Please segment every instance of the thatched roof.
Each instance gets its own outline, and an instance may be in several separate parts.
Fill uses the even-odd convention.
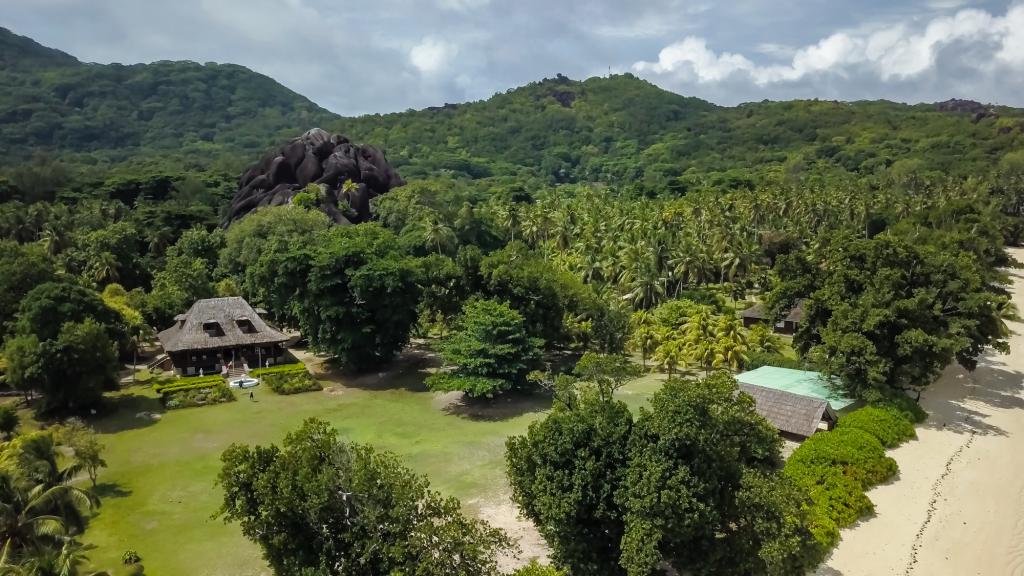
[[[745,318],[750,318],[767,321],[771,320],[763,303],[758,303],[740,312],[740,317]],[[782,320],[797,323],[801,323],[804,318],[804,309],[803,300],[799,299],[796,304]]]
[[[760,386],[740,383],[739,389],[753,397],[756,403],[756,411],[780,431],[805,437],[809,437],[817,431],[819,424],[826,413],[834,422],[837,417],[826,400]]]
[[[230,297],[198,300],[192,306],[187,313],[175,317],[175,325],[159,333],[158,337],[166,352],[189,350],[217,349],[232,347],[279,343],[288,340],[288,336],[278,331],[262,320],[257,312],[242,297]],[[210,328],[214,323],[219,327],[215,335],[210,335],[204,327]]]

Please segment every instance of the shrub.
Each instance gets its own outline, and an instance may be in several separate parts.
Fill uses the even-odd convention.
[[[258,368],[250,371],[250,375],[254,377],[275,374],[301,372],[307,372],[305,365],[299,361],[295,363],[282,364],[264,368]]]
[[[854,417],[853,423],[832,431],[815,434],[794,451],[784,467],[785,474],[807,490],[812,502],[810,518],[810,530],[819,544],[825,552],[838,542],[840,528],[850,525],[875,508],[864,492],[867,488],[891,478],[898,470],[897,463],[886,455],[881,441],[870,433],[856,426],[859,421],[874,423],[871,411],[865,416]]]
[[[198,385],[181,389],[177,389],[163,393],[163,401],[166,409],[173,409],[202,406],[226,402],[235,401],[235,396],[222,380],[220,383],[202,386]]]
[[[815,434],[803,443],[790,457],[786,465],[786,469],[803,467],[822,470],[837,467],[846,475],[858,481],[864,489],[885,481],[894,475],[898,469],[896,462],[885,455],[885,449],[879,441],[869,433],[853,428],[846,428],[824,433]]]
[[[749,352],[747,355],[748,359],[746,365],[746,370],[752,370],[764,366],[770,366],[802,370],[805,366],[800,360],[787,357],[777,353],[755,352]]]
[[[428,376],[424,383],[434,392],[443,392],[461,391],[471,398],[491,398],[512,388],[513,384],[510,381],[496,378],[490,378],[482,376],[462,376],[447,372],[440,372]]]
[[[906,415],[894,407],[867,406],[841,417],[837,429],[858,429],[873,435],[885,448],[891,448],[917,436],[913,425]]]
[[[830,531],[829,522],[837,529],[850,525],[857,521],[860,517],[873,511],[873,504],[865,494],[862,486],[856,479],[845,475],[839,467],[820,468],[791,467],[786,465],[786,474],[798,484],[806,489],[813,503],[811,528],[816,534],[816,539],[830,548],[836,542],[829,542],[830,538],[820,538]]]
[[[535,558],[529,564],[518,569],[511,574],[511,576],[568,576],[567,572],[550,566],[539,564]]]
[[[303,368],[302,370],[289,372],[266,375],[262,376],[262,381],[274,392],[281,395],[287,395],[310,391],[322,390],[321,384],[315,379]]]
[[[210,387],[225,381],[221,375],[210,375],[212,376],[192,377],[187,377],[173,380],[163,381],[153,386],[154,391],[161,394],[183,390]]]
[[[12,403],[0,405],[0,431],[6,439],[10,439],[13,434],[18,428],[20,421],[16,406]]]
[[[909,421],[913,423],[919,423],[923,422],[927,419],[928,413],[920,406],[918,402],[901,392],[897,392],[888,396],[877,399],[868,398],[870,404],[877,407],[888,408],[896,411]]]
[[[128,549],[122,556],[122,560],[123,564],[127,565],[134,564],[141,562],[141,556],[134,550]]]

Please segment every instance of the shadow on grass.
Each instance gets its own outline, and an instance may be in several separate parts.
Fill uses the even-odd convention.
[[[131,490],[125,488],[118,483],[114,482],[99,482],[92,490],[93,493],[102,500],[114,498],[121,498],[129,496],[133,493]]]
[[[430,392],[423,380],[435,369],[440,366],[440,359],[431,351],[417,347],[410,347],[391,362],[375,370],[358,373],[353,373],[344,369],[329,361],[323,363],[319,368],[323,371],[315,374],[318,379],[347,388],[374,391],[403,390],[413,392]]]
[[[494,399],[470,399],[463,396],[445,406],[444,411],[449,414],[474,421],[487,421],[494,422],[507,420],[528,414],[545,412],[551,409],[553,400],[551,394],[545,391],[527,392],[512,391],[504,394]]]
[[[128,430],[144,428],[156,423],[160,420],[150,415],[162,415],[165,411],[159,399],[136,392],[129,391],[124,393],[112,396],[108,396],[105,400],[105,406],[103,411],[98,417],[89,422],[98,433],[114,433]]]

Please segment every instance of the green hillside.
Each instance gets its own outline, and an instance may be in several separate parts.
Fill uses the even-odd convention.
[[[748,178],[769,171],[841,173],[869,176],[890,169],[962,176],[987,171],[1007,152],[1024,145],[1024,110],[998,107],[996,114],[976,122],[970,114],[942,112],[933,105],[905,105],[882,101],[848,103],[824,101],[762,102],[728,108],[677,95],[628,74],[579,82],[560,77],[537,82],[481,102],[399,113],[340,120],[336,127],[359,139],[383,144],[407,177],[426,176],[443,169],[476,177],[509,174],[526,168],[551,182],[603,181],[612,184],[636,184],[649,191],[684,190],[700,180],[726,187],[749,184]]]
[[[560,75],[501,93],[483,101],[434,107],[422,110],[344,118],[323,109],[267,77],[236,65],[174,62],[128,65],[88,64],[0,28],[0,156],[0,174],[24,189],[40,188],[40,175],[59,174],[87,190],[116,177],[204,171],[231,178],[262,151],[315,125],[384,147],[407,180],[443,176],[512,184],[548,185],[581,182],[602,182],[646,195],[679,194],[696,189],[751,188],[765,179],[799,181],[918,176],[964,177],[987,174],[1014,161],[1012,152],[1024,147],[1024,110],[1000,107],[980,119],[972,113],[941,111],[932,103],[912,106],[881,101],[848,103],[825,101],[764,102],[725,107],[668,92],[629,74],[575,81]]]
[[[170,152],[183,156],[250,155],[309,126],[329,121],[335,116],[269,78],[237,65],[187,62],[160,62],[130,65],[82,63],[70,55],[48,48],[0,27],[0,112],[0,147],[6,162],[19,162],[42,150],[82,164],[126,162],[136,155],[154,156]]]

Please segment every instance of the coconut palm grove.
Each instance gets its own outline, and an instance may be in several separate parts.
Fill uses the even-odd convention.
[[[1015,362],[1017,247],[1024,243],[1024,109],[965,100],[909,104],[880,100],[767,100],[728,107],[668,91],[629,71],[576,80],[558,73],[478,100],[391,113],[341,116],[243,65],[169,61],[97,65],[0,27],[0,575],[577,576],[879,574],[846,559],[869,531],[900,541],[888,518],[909,517],[907,554],[884,568],[892,572],[963,573],[929,551],[930,520],[955,487],[960,456],[931,456],[924,447],[1011,438],[1014,425],[935,407],[958,373],[976,399],[999,393],[1008,423],[1021,421],[1020,370],[991,377],[993,362]],[[932,486],[931,512],[892,508],[887,494]],[[1009,504],[993,516],[1024,514]]]

